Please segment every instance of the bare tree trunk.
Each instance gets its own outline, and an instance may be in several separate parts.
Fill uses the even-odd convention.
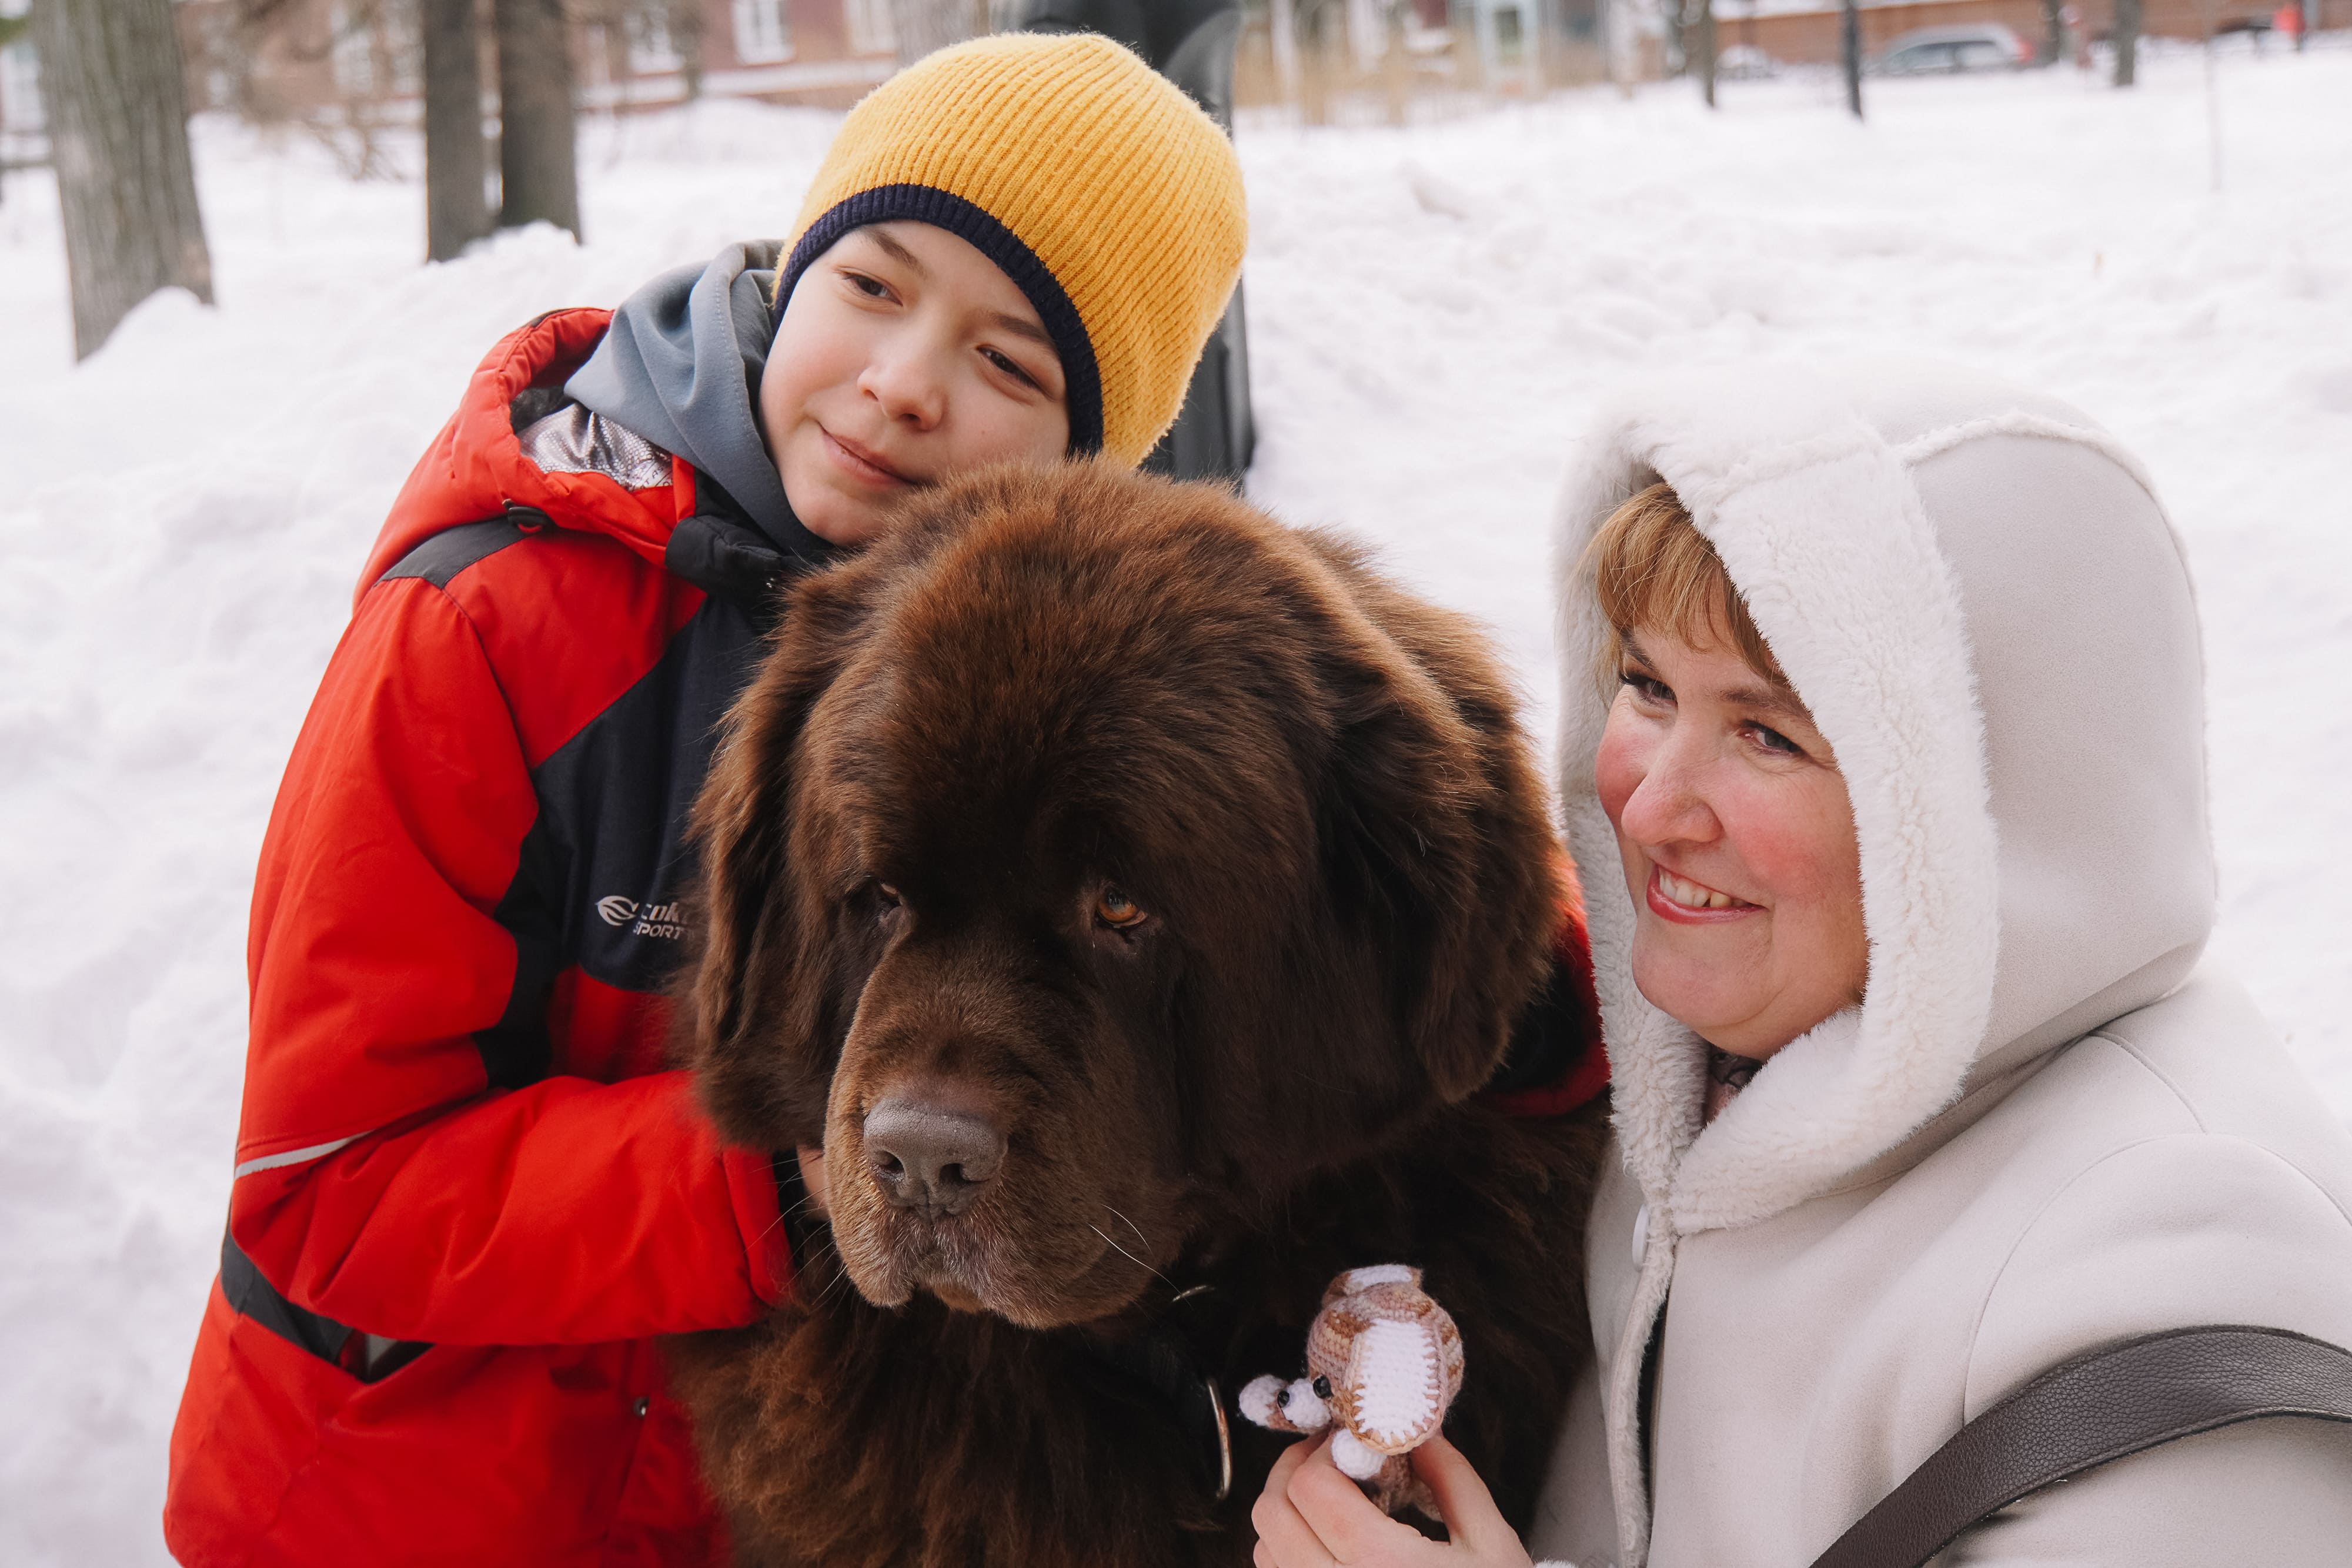
[[[1622,97],[1631,99],[1639,68],[1639,45],[1630,0],[1598,0],[1605,33],[1611,78],[1619,89]]]
[[[1294,0],[1268,0],[1270,41],[1275,68],[1283,102],[1293,106],[1298,101],[1300,89],[1300,69]]]
[[[182,286],[208,304],[213,298],[211,267],[193,176],[182,66],[171,0],[38,0],[32,16],[60,200],[79,360],[95,352],[131,309],[162,287]]]
[[[4,49],[15,42],[26,30],[27,24],[26,17],[0,16],[0,49]],[[5,204],[5,178],[6,169],[0,165],[0,204]]]
[[[579,235],[572,68],[562,0],[493,0],[499,54],[502,201],[499,226],[511,228],[543,220]]]
[[[1699,77],[1704,103],[1711,110],[1717,106],[1717,75],[1718,57],[1717,19],[1712,0],[1699,0],[1699,11],[1695,30],[1696,57],[1694,62]]]
[[[890,0],[900,64],[911,63],[938,49],[977,36],[986,26],[979,14],[981,0]]]
[[[2045,41],[2042,53],[2042,63],[2054,66],[2062,59],[2064,48],[2063,13],[2065,0],[2042,0],[2045,30]]]
[[[700,98],[703,89],[702,52],[705,30],[703,0],[666,0],[666,23],[672,48],[678,57],[685,99],[690,102]]]
[[[1380,68],[1389,125],[1402,128],[1408,121],[1408,100],[1411,93],[1410,61],[1405,48],[1404,30],[1408,9],[1401,5],[1389,12],[1385,23]]]
[[[1294,28],[1303,71],[1300,102],[1303,122],[1313,127],[1328,123],[1332,77],[1328,43],[1330,0],[1305,0],[1295,9]]]
[[[2114,27],[2115,61],[2113,85],[2118,88],[2134,86],[2136,79],[2136,57],[2142,20],[2141,0],[2116,0]]]
[[[478,0],[421,0],[428,260],[452,259],[492,226],[485,193],[486,151],[483,131]]]
[[[1857,0],[1843,0],[1842,26],[1843,64],[1849,110],[1857,120],[1864,118],[1861,81],[1862,50]]]
[[[0,16],[0,50],[16,42],[27,27],[27,18],[21,16]],[[0,202],[5,202],[5,167],[0,167]]]

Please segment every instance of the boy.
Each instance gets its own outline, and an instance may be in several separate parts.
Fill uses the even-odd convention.
[[[673,1563],[711,1562],[721,1549],[681,1417],[664,1396],[653,1336],[750,1322],[792,1284],[783,1211],[803,1197],[794,1161],[717,1146],[680,1071],[663,1070],[661,990],[681,949],[685,819],[708,764],[714,727],[758,660],[781,579],[872,539],[905,492],[981,464],[1096,454],[1135,464],[1169,423],[1237,275],[1245,232],[1239,170],[1224,136],[1178,91],[1102,38],[1004,37],[943,50],[884,85],[847,118],[782,250],[746,246],[651,284],[616,311],[556,311],[501,342],[395,503],[288,770],[263,848],[251,927],[252,1032],[228,1233],[173,1441],[165,1537],[182,1563]]]

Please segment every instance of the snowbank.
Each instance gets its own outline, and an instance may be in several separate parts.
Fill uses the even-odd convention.
[[[2215,795],[2226,910],[2217,948],[2250,980],[2342,1115],[2352,1116],[2352,918],[2311,880],[2348,859],[2342,780],[2352,776],[2352,517],[2343,455],[2352,448],[2352,53],[2229,59],[2221,76],[2227,192],[2212,195],[2198,65],[2162,59],[2135,94],[2099,91],[2067,73],[1873,84],[1867,128],[1837,113],[1826,82],[1729,83],[1712,119],[1683,89],[1584,96],[1412,132],[1244,131],[1255,229],[1247,280],[1262,443],[1253,493],[1296,519],[1338,522],[1380,541],[1402,575],[1486,619],[1511,653],[1545,727],[1556,695],[1543,583],[1548,504],[1572,432],[1605,389],[1645,369],[1762,350],[1811,354],[1897,347],[1955,357],[2045,385],[2090,409],[2148,458],[2190,543],[2209,627]],[[714,104],[586,137],[585,248],[544,230],[506,236],[457,265],[422,268],[421,195],[413,184],[344,183],[317,149],[205,124],[198,159],[220,308],[158,297],[89,364],[71,368],[54,194],[43,176],[10,175],[0,223],[0,881],[16,913],[0,967],[0,1562],[155,1563],[164,1443],[220,1238],[239,1082],[245,898],[271,793],[380,515],[487,344],[552,305],[614,302],[652,271],[786,222],[833,122],[823,115]]]

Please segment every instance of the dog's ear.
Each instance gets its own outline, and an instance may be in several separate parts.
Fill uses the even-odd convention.
[[[1406,598],[1347,556],[1335,561],[1377,623],[1324,651],[1321,674],[1337,721],[1319,804],[1325,876],[1343,920],[1369,935],[1405,1049],[1439,1098],[1454,1102],[1479,1089],[1501,1062],[1517,1014],[1544,977],[1561,896],[1545,793],[1528,756],[1511,694],[1475,630],[1457,618]]]
[[[865,560],[801,578],[785,590],[781,622],[753,680],[728,714],[689,828],[701,864],[698,947],[679,998],[681,1055],[700,1074],[704,1102],[729,1140],[753,1145],[777,1124],[779,1080],[758,1039],[813,1026],[819,1012],[822,955],[811,951],[824,933],[804,930],[790,866],[796,758],[812,712],[864,639],[875,573]],[[784,1002],[782,1017],[767,1004]]]

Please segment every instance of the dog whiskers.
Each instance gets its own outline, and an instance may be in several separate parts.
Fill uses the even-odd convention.
[[[820,1294],[820,1304],[830,1305],[836,1298],[845,1299],[850,1293],[851,1278],[845,1267],[837,1268],[834,1277]]]
[[[790,1218],[810,1205],[813,1200],[812,1195],[804,1195],[802,1198],[788,1207],[782,1209],[776,1218],[767,1226],[754,1241],[763,1241],[768,1234],[785,1223]]]
[[[1159,1270],[1123,1247],[1098,1228],[1089,1223],[1088,1228],[1115,1250],[1172,1288],[1172,1281]]]
[[[851,1279],[845,1262],[836,1252],[833,1257],[835,1267],[834,1274],[819,1291],[811,1304],[813,1309],[820,1309],[831,1303],[841,1287]]]
[[[1151,1249],[1148,1238],[1133,1221],[1120,1210],[1107,1203],[1101,1205],[1126,1225],[1137,1237],[1139,1243],[1148,1253]]]

